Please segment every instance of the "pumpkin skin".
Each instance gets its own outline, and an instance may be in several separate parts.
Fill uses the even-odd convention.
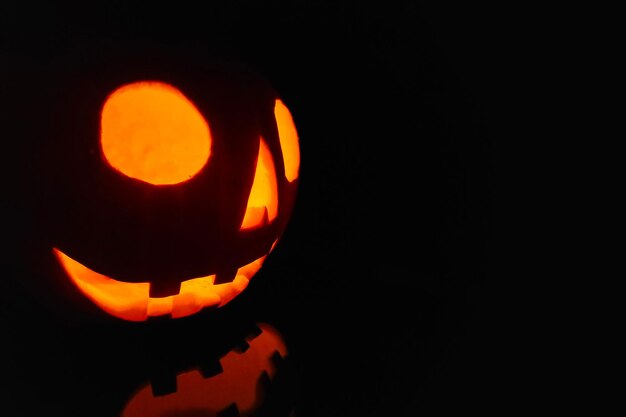
[[[206,309],[222,307],[241,293],[280,239],[291,217],[299,180],[299,142],[291,114],[275,90],[263,78],[243,66],[193,53],[153,45],[89,48],[64,56],[53,69],[41,95],[49,117],[42,120],[38,145],[37,205],[37,220],[51,271],[44,271],[41,280],[47,280],[46,298],[63,305],[70,299],[73,306],[85,312],[87,304],[107,316],[128,321],[145,321],[152,317],[185,317]],[[132,171],[132,164],[143,164],[148,151],[129,157],[131,168],[121,166],[113,155],[126,152],[125,136],[134,137],[143,129],[149,131],[141,145],[149,147],[157,123],[171,126],[164,142],[149,151],[166,155],[164,147],[182,146],[187,154],[197,153],[194,165],[185,172],[159,183]],[[149,117],[144,115],[141,104],[126,108],[119,104],[113,113],[129,118],[119,130],[107,117],[107,108],[122,91],[174,97],[196,123],[205,127],[205,138],[177,145],[178,117],[162,122],[171,113],[167,107]],[[107,152],[105,137],[111,130],[119,142],[115,151]],[[147,99],[146,107],[155,100]]]

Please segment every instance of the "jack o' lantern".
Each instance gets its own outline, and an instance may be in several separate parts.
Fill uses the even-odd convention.
[[[87,51],[54,72],[44,98],[50,117],[41,131],[39,159],[41,180],[38,223],[47,240],[44,246],[53,254],[59,278],[73,298],[82,298],[106,315],[129,321],[145,321],[152,317],[186,317],[205,309],[222,307],[243,291],[282,236],[292,212],[299,179],[299,139],[290,110],[267,81],[245,67],[202,59],[169,50],[148,48],[142,51]]]

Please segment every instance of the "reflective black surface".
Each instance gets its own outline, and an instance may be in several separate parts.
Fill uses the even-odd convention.
[[[483,8],[445,10],[438,6],[396,2],[357,6],[343,2],[259,2],[198,5],[181,3],[141,5],[121,2],[88,2],[76,8],[52,4],[4,6],[3,81],[16,72],[45,73],[47,62],[72,43],[147,40],[197,48],[245,62],[269,79],[288,103],[299,131],[302,157],[300,184],[295,210],[283,239],[243,294],[222,309],[174,321],[159,320],[143,325],[69,325],[50,313],[29,291],[27,266],[21,264],[38,232],[32,228],[30,196],[19,177],[28,175],[28,142],[15,123],[2,139],[7,160],[2,174],[6,181],[3,245],[3,281],[8,286],[3,301],[2,367],[4,383],[0,396],[4,414],[25,416],[54,415],[118,417],[142,386],[164,396],[177,393],[176,376],[198,369],[208,379],[222,357],[232,350],[245,351],[245,341],[264,322],[277,330],[289,353],[272,380],[259,385],[263,395],[256,416],[414,416],[445,412],[497,410],[518,392],[519,357],[512,356],[508,338],[512,278],[497,275],[502,249],[493,244],[499,181],[494,143],[509,134],[500,116],[507,114],[498,101],[511,82],[497,69],[505,42],[490,31],[506,24],[493,22]],[[45,109],[29,105],[29,97],[15,97],[20,88],[3,86],[2,109],[31,109],[32,124]],[[236,416],[222,401],[215,409],[193,407],[163,412],[162,417]]]

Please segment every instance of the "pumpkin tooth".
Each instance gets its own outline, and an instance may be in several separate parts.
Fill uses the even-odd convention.
[[[249,330],[249,334],[246,340],[250,342],[259,336],[263,333],[263,331],[257,324],[253,324]]]
[[[199,366],[199,370],[203,378],[207,378],[212,377],[219,374],[223,372],[222,366],[219,360],[211,360],[203,363]]]
[[[241,340],[232,350],[238,353],[242,353],[246,352],[249,348],[250,346],[248,342],[244,340]]]
[[[155,281],[150,283],[149,292],[149,298],[158,298],[170,296],[180,293],[180,282],[171,282],[159,281]]]
[[[228,283],[232,282],[235,278],[237,274],[238,270],[238,268],[231,268],[229,269],[220,271],[216,274],[214,282],[214,285]]]
[[[155,376],[151,379],[151,383],[152,395],[155,397],[173,393],[177,391],[177,381],[176,374],[170,373],[166,374]]]
[[[221,306],[224,305],[230,301],[243,291],[248,285],[249,281],[245,276],[241,275],[237,275],[232,282],[214,286],[215,291],[219,296],[221,300],[219,305]]]

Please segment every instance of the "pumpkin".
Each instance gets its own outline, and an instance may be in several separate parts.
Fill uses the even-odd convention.
[[[52,257],[53,271],[45,271],[41,287],[51,289],[60,305],[70,298],[74,306],[88,305],[108,317],[140,323],[154,317],[182,318],[206,310],[222,307],[241,294],[281,238],[291,216],[299,180],[300,151],[298,135],[290,109],[267,80],[243,64],[208,57],[202,53],[157,46],[89,48],[68,54],[52,65],[41,93],[48,118],[42,118],[38,141],[37,221],[47,255]]]

